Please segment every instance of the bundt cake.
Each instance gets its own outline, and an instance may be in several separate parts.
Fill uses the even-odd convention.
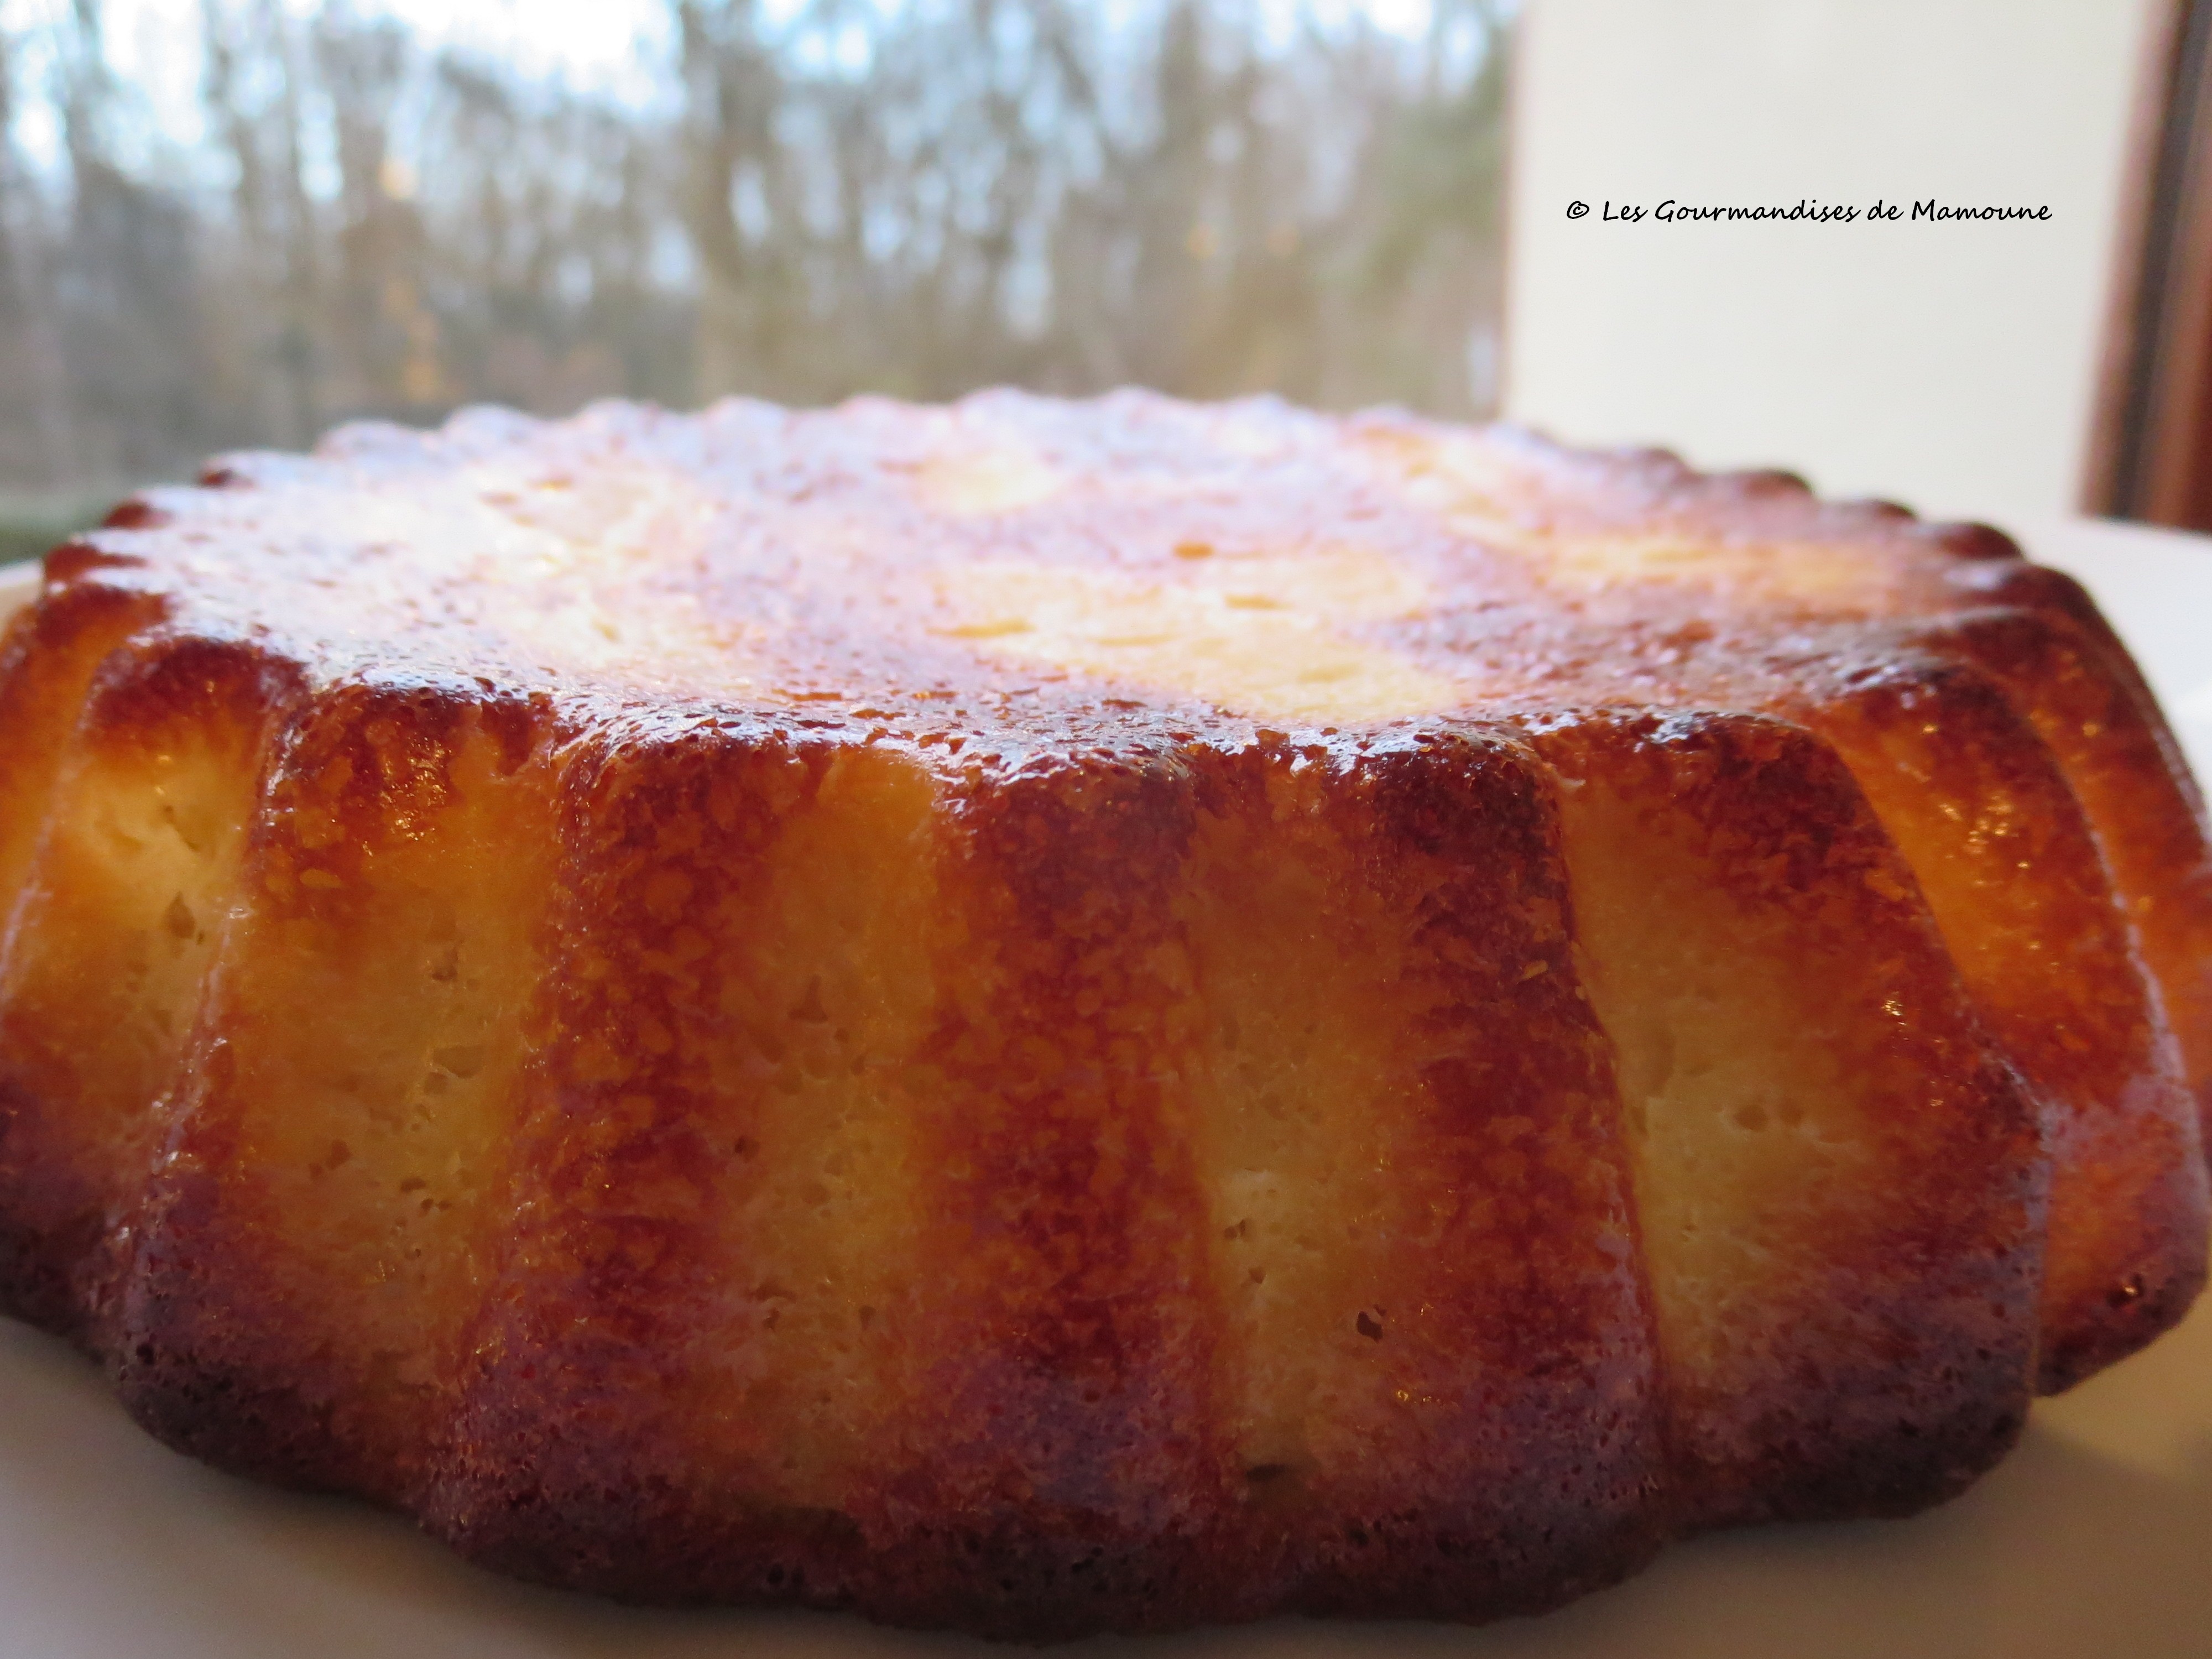
[[[1631,1571],[1672,1534],[1756,1518],[1905,1513],[1953,1494],[2006,1450],[2027,1408],[2172,1324],[2203,1277],[2207,1196],[2199,1113],[2212,1102],[2212,870],[2201,802],[2140,677],[2080,588],[1990,532],[1816,500],[1786,474],[1698,475],[1663,453],[1577,454],[1519,433],[1127,393],[1078,404],[996,392],[940,409],[866,399],[815,413],[730,401],[690,417],[606,404],[560,424],[471,410],[434,434],[348,427],[307,459],[249,454],[138,498],[55,554],[0,652],[0,1300],[104,1358],[130,1411],[164,1440],[228,1468],[390,1504],[495,1568],[624,1597],[845,1605],[881,1620],[1033,1638],[1313,1612],[1471,1619],[1544,1608]]]

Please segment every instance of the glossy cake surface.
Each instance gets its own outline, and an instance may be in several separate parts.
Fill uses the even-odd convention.
[[[1307,1612],[1473,1618],[1546,1607],[1630,1571],[1672,1534],[1759,1518],[1905,1512],[1950,1495],[2003,1454],[2036,1390],[2067,1387],[2178,1320],[2203,1278],[2212,1052],[2212,876],[2201,801],[2136,670],[2078,588],[1988,532],[1817,501],[1780,474],[1702,477],[1660,454],[1578,455],[1515,433],[1124,394],[1081,404],[993,392],[949,408],[595,410],[558,425],[479,410],[432,434],[347,428],[310,458],[239,457],[58,551],[0,654],[0,1303],[100,1354],[143,1423],[217,1464],[396,1504],[477,1559],[537,1578],[637,1598],[810,1601],[900,1621],[1037,1637]]]

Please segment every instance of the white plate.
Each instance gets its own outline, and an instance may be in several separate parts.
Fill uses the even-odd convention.
[[[1677,1545],[1642,1577],[1543,1619],[1470,1629],[1284,1621],[1140,1644],[1100,1640],[1085,1649],[1139,1648],[1148,1656],[1464,1655],[1472,1659],[1716,1659],[1716,1656],[2063,1659],[2090,1655],[2201,1659],[2212,1650],[2212,1297],[2179,1332],[2063,1398],[2039,1404],[2014,1455],[1958,1502],[1913,1521],[1760,1528]],[[272,1492],[211,1472],[157,1445],[124,1418],[97,1372],[55,1341],[0,1322],[0,1656],[46,1659],[664,1659],[742,1652],[764,1659],[1007,1652],[953,1638],[911,1636],[822,1615],[643,1612],[514,1584],[468,1568],[400,1521],[356,1504]],[[2030,538],[2033,550],[2088,581],[2167,702],[2201,776],[2212,778],[2212,539],[2074,523]]]

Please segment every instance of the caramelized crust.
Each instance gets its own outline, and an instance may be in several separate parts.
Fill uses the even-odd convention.
[[[1581,937],[1593,1005],[1616,1046],[1668,1391],[1667,1416],[1683,1523],[1702,1525],[1790,1516],[1908,1512],[1956,1491],[2012,1443],[2027,1409],[2048,1176],[2035,1105],[1983,1042],[1944,945],[1912,891],[1912,877],[1832,752],[1802,732],[1760,716],[1601,716],[1561,720],[1538,739],[1564,783]]]
[[[287,675],[249,653],[220,643],[158,632],[112,652],[89,682],[66,756],[53,775],[0,962],[0,1288],[27,1316],[104,1349],[109,1290],[128,1258],[115,1224],[137,1200],[158,1148],[160,1110],[184,1071],[216,941],[239,883],[239,851],[265,734],[287,696]]]
[[[1480,1619],[1548,1607],[1627,1572],[1685,1530],[1770,1517],[1901,1513],[1946,1498],[2003,1454],[2028,1404],[2142,1345],[2182,1315],[2205,1264],[2202,1109],[2212,1104],[2212,871],[2200,800],[2135,670],[2081,592],[1990,532],[1815,501],[1784,474],[1701,478],[1664,455],[1575,455],[1519,434],[1121,395],[1082,405],[994,392],[942,410],[866,401],[808,415],[732,402],[689,418],[611,404],[557,426],[476,410],[434,434],[348,428],[309,458],[237,457],[60,550],[0,651],[0,1301],[104,1357],[132,1412],[163,1438],[230,1468],[375,1498],[504,1571],[636,1599],[802,1602],[1030,1638],[1308,1612]]]
[[[2117,896],[2165,1002],[2204,1122],[2212,1123],[2212,860],[2203,832],[2204,802],[2141,675],[2079,586],[2062,572],[2007,561],[1975,574],[2006,607],[1970,611],[1929,632],[1936,649],[1969,658],[2000,681],[2007,696],[2050,748],[2090,819]]]
[[[398,1502],[421,1486],[425,1450],[450,1416],[443,1389],[459,1361],[466,1311],[479,1296],[525,1048],[520,1017],[541,974],[532,947],[550,861],[543,854],[546,768],[532,761],[527,710],[477,696],[356,682],[334,689],[289,722],[269,757],[198,1015],[198,1054],[164,1105],[164,1152],[145,1193],[114,1346],[124,1401],[165,1438],[218,1462],[296,1484],[340,1487]],[[281,1330],[292,1358],[272,1369],[268,1343]]]

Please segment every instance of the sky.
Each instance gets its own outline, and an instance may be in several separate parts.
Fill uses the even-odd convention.
[[[637,50],[641,44],[665,51],[670,35],[665,0],[354,0],[359,14],[397,15],[428,45],[465,46],[506,59],[531,76],[560,74],[575,86],[636,98],[652,97],[655,88]],[[147,88],[164,126],[177,127],[195,118],[199,0],[106,0],[110,58],[125,78]],[[1388,32],[1413,36],[1426,27],[1430,0],[1259,0],[1261,14],[1286,27],[1304,11],[1331,24],[1363,14]],[[70,0],[0,0],[0,22],[18,32],[65,20]],[[768,0],[769,16],[798,12],[804,0]],[[295,11],[313,10],[308,0],[285,0]],[[1130,0],[1103,0],[1120,9]]]
[[[666,7],[658,0],[355,0],[358,15],[397,16],[433,49],[454,45],[505,59],[532,78],[560,75],[574,86],[642,102],[659,89],[638,47],[666,46]],[[158,131],[181,144],[198,143],[203,131],[198,89],[200,0],[106,0],[108,59],[122,78],[142,92]],[[0,25],[30,40],[26,70],[38,74],[41,27],[66,21],[70,0],[0,0]],[[25,129],[17,135],[35,159],[45,159],[56,137],[31,99]],[[285,0],[288,9],[305,13],[316,9],[301,0]]]
[[[559,76],[571,87],[641,107],[666,95],[667,84],[653,66],[668,60],[672,45],[666,0],[350,0],[357,15],[395,15],[431,49],[455,46],[503,60],[529,80]],[[202,0],[104,0],[109,62],[136,95],[140,118],[121,135],[125,163],[141,176],[165,178],[173,184],[208,184],[198,42]],[[41,36],[65,27],[72,0],[0,0],[0,25],[24,47],[15,66],[21,90],[13,136],[20,153],[41,171],[60,164],[61,137],[53,110],[35,94],[46,64]],[[1414,38],[1427,29],[1431,0],[1254,0],[1270,28],[1288,32],[1303,15],[1334,28],[1362,15],[1388,33]],[[807,0],[764,0],[769,16],[797,15]],[[1096,0],[1118,12],[1133,12],[1147,0]],[[316,0],[280,0],[289,9],[306,15],[318,9]]]

